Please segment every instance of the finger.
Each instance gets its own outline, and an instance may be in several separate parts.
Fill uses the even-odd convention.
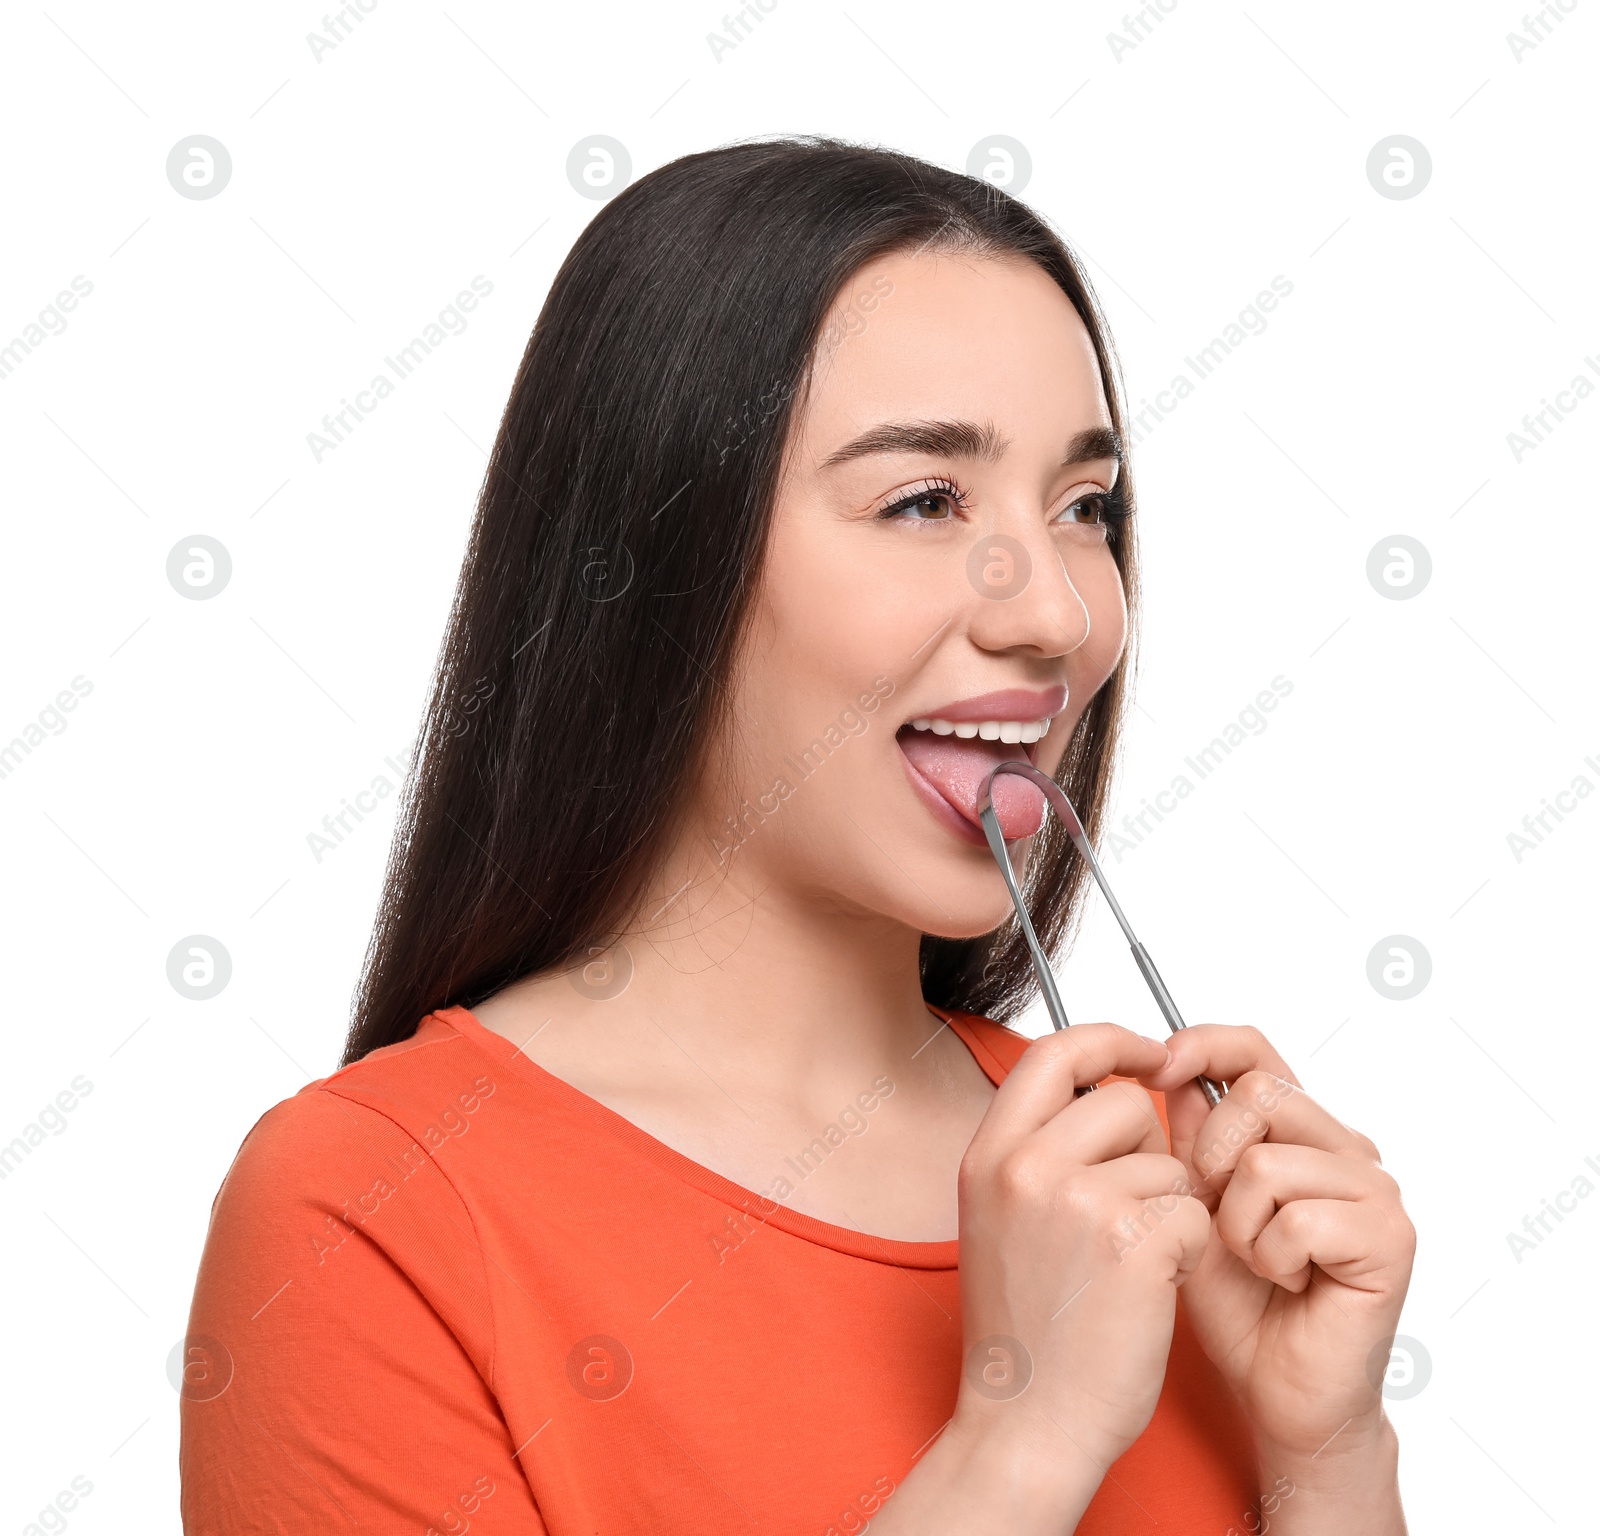
[[[1180,1284],[1201,1261],[1212,1229],[1208,1212],[1193,1196],[1187,1173],[1177,1160],[1165,1155],[1133,1154],[1099,1166],[1094,1173],[1101,1197],[1109,1187],[1125,1198],[1127,1210],[1108,1230],[1105,1237],[1118,1264],[1128,1264],[1141,1255],[1143,1260],[1161,1262],[1162,1254],[1174,1267],[1173,1274]]]
[[[1155,1072],[1166,1062],[1166,1046],[1111,1023],[1079,1024],[1033,1041],[999,1086],[974,1140],[974,1148],[1007,1148],[1038,1129],[1072,1103],[1077,1088],[1115,1074],[1132,1077]]]
[[[1376,1149],[1368,1140],[1346,1126],[1302,1090],[1272,1073],[1251,1072],[1236,1081],[1223,1101],[1205,1119],[1184,1151],[1199,1177],[1218,1190],[1225,1188],[1246,1148],[1264,1142],[1305,1146],[1376,1164]]]
[[[1138,1211],[1123,1218],[1110,1233],[1110,1244],[1119,1264],[1132,1262],[1136,1254],[1168,1253],[1174,1264],[1174,1277],[1180,1286],[1200,1263],[1210,1237],[1211,1219],[1204,1205],[1194,1197],[1194,1188],[1183,1165],[1168,1155],[1134,1154],[1104,1165],[1104,1171],[1138,1202]],[[1151,1247],[1152,1237],[1161,1240]]]
[[[1225,1097],[1214,1109],[1207,1107],[1192,1083],[1166,1092],[1173,1153],[1189,1158],[1198,1176],[1219,1192],[1225,1185],[1244,1148],[1262,1141],[1298,1143],[1377,1163],[1378,1150],[1369,1139],[1344,1124],[1302,1090],[1293,1078],[1268,1069],[1251,1069],[1233,1080]],[[1173,1069],[1169,1068],[1142,1080],[1148,1087],[1159,1088]]]
[[[1244,1151],[1213,1217],[1213,1226],[1223,1244],[1247,1263],[1253,1265],[1255,1247],[1260,1235],[1280,1210],[1297,1201],[1326,1199],[1348,1201],[1389,1199],[1398,1196],[1394,1181],[1377,1166],[1304,1146],[1259,1143]]]
[[[1187,1170],[1180,1161],[1164,1153],[1137,1152],[1121,1156],[1098,1166],[1094,1176],[1097,1187],[1102,1190],[1109,1190],[1136,1202],[1165,1201],[1170,1206],[1172,1198],[1189,1198],[1193,1193]]]
[[[1390,1213],[1376,1202],[1329,1199],[1296,1200],[1280,1210],[1258,1235],[1248,1255],[1238,1255],[1253,1272],[1296,1294],[1311,1284],[1313,1264],[1343,1284],[1359,1286],[1361,1278],[1387,1269],[1396,1256],[1387,1252],[1386,1240],[1394,1229]]]
[[[1261,1032],[1250,1026],[1203,1024],[1176,1031],[1167,1041],[1170,1060],[1165,1068],[1152,1075],[1150,1086],[1161,1088],[1175,1087],[1203,1074],[1218,1083],[1230,1083],[1252,1070],[1265,1070],[1300,1086],[1286,1062]]]
[[[1168,1141],[1149,1093],[1134,1083],[1121,1080],[1104,1084],[1094,1093],[1071,1099],[1066,1107],[1035,1133],[1034,1139],[1060,1157],[1080,1164],[1103,1163],[1137,1153],[1168,1155]]]
[[[1163,1090],[1174,1149],[1189,1142],[1213,1108],[1196,1079],[1203,1075],[1229,1092],[1229,1085],[1250,1070],[1265,1070],[1291,1082],[1297,1081],[1285,1061],[1260,1031],[1248,1026],[1199,1025],[1175,1032],[1169,1040],[1169,1063],[1143,1083],[1149,1088]]]

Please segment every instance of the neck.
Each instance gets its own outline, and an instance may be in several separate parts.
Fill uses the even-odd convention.
[[[615,1001],[646,1015],[696,1060],[716,1059],[748,1079],[791,1086],[798,1097],[834,1096],[836,1090],[903,1064],[938,1028],[921,1000],[918,932],[882,915],[850,909],[776,882],[742,849],[724,864],[713,864],[688,839],[675,849],[622,938],[633,967],[632,981]]]

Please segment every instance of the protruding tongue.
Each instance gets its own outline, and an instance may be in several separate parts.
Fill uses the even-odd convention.
[[[1024,752],[1017,745],[977,738],[964,739],[954,735],[940,736],[924,730],[904,729],[898,737],[899,745],[914,768],[936,788],[943,798],[964,817],[979,827],[978,796],[985,778],[1001,761],[1028,761]],[[1043,821],[1044,796],[1036,786],[1017,774],[998,775],[992,786],[992,803],[1004,838],[1009,841],[1037,833]]]

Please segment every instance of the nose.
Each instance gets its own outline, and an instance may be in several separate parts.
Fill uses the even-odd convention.
[[[1078,559],[1096,558],[1097,551],[1059,542],[1042,525],[1030,530],[1025,526],[986,530],[971,547],[967,557],[967,580],[972,590],[968,628],[970,639],[983,649],[993,651],[1023,649],[1049,658],[1069,654],[1088,641],[1092,625],[1089,609],[1072,578],[1068,565]]]

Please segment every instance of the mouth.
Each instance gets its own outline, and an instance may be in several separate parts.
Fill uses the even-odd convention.
[[[1066,705],[1067,689],[1060,685],[1048,690],[1008,689],[963,700],[913,717],[901,727],[896,737],[913,788],[935,818],[962,841],[986,847],[977,801],[984,781],[998,763],[1009,761],[1036,763],[1038,745]],[[1008,842],[1037,833],[1044,819],[1044,797],[1036,787],[1017,775],[1001,775],[992,785],[992,802],[1003,838]]]

